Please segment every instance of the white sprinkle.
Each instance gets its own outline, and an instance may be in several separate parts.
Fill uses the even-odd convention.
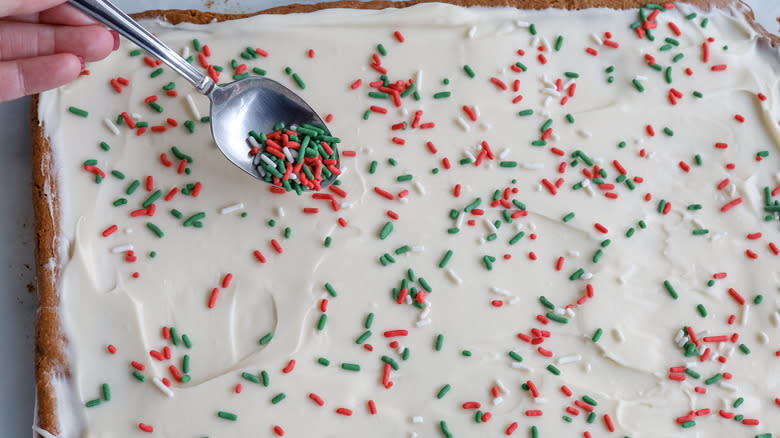
[[[141,120],[142,118],[142,116],[138,113],[132,113],[131,115],[133,119],[137,120]]]
[[[487,218],[483,218],[483,223],[488,231],[492,233],[496,233],[498,231],[497,230],[494,224]]]
[[[578,135],[579,135],[584,138],[590,138],[592,137],[592,133],[589,131],[582,129],[580,129],[577,131]]]
[[[779,327],[780,325],[780,312],[777,311],[773,313],[770,318],[773,326],[775,327]]]
[[[757,336],[758,342],[761,344],[766,344],[769,342],[769,338],[768,335],[764,332],[759,332]]]
[[[460,285],[462,282],[461,278],[456,275],[452,270],[448,268],[446,272],[447,275],[454,284]]]
[[[414,181],[414,186],[417,192],[421,195],[425,195],[425,190],[423,185],[418,181]]]
[[[514,297],[512,297],[508,302],[508,304],[512,305],[518,303],[520,301],[520,297],[516,296]]]
[[[634,79],[638,81],[645,81],[649,78],[646,76],[640,75],[636,75]]]
[[[508,148],[503,148],[501,152],[499,153],[498,158],[501,160],[505,159],[508,155],[510,151],[510,149]]]
[[[499,389],[505,394],[510,394],[510,391],[504,384],[500,379],[496,379],[495,382]]]
[[[115,135],[119,135],[120,134],[119,130],[111,120],[107,118],[104,118],[103,121],[104,125]]]
[[[546,107],[548,107],[552,100],[552,96],[547,96],[543,102],[543,106]]]
[[[133,250],[133,245],[131,244],[127,244],[125,245],[117,246],[111,249],[112,253],[116,254],[128,251]]]
[[[414,252],[423,252],[425,249],[426,248],[422,245],[416,245],[411,247],[411,251]]]
[[[491,291],[497,294],[507,296],[511,296],[512,294],[510,291],[500,288],[493,286],[492,288],[491,286]]]
[[[696,218],[692,218],[691,222],[699,229],[703,229],[706,228],[702,222],[698,219]]]
[[[408,304],[412,304],[412,299],[410,295],[406,295],[405,299],[405,303]]]
[[[577,315],[576,314],[572,308],[568,307],[565,309],[565,313],[570,317],[568,318],[573,318]]]
[[[422,70],[418,70],[416,74],[416,91],[421,92],[422,92],[422,86],[423,72]]]
[[[683,330],[679,330],[676,335],[674,339],[674,342],[678,343],[685,335]]]
[[[45,438],[59,438],[59,437],[41,428],[34,424],[33,424],[32,428],[34,432],[35,432]]]
[[[410,431],[409,437],[412,438],[416,438],[418,437],[417,433],[412,431],[411,433]]]
[[[493,406],[496,406],[503,402],[503,398],[499,396],[500,397],[495,397],[492,401]]]
[[[728,233],[726,232],[722,232],[712,235],[711,240],[712,241],[714,242],[728,235]]]
[[[261,155],[256,155],[256,160],[254,164],[261,178],[264,178],[266,174],[266,171],[260,166],[258,166],[259,162],[259,158],[257,158]]]
[[[537,227],[534,222],[530,222],[528,225],[530,231],[534,232],[537,228]]]
[[[475,34],[476,34],[477,28],[476,26],[472,26],[468,31],[467,33],[467,37],[470,39],[473,39]]]
[[[519,20],[518,19],[515,23],[517,27],[523,28],[527,28],[530,27],[530,23],[525,21]]]
[[[695,362],[691,361],[693,362],[687,362],[686,365],[687,368],[693,368],[698,367],[699,362]]]
[[[423,320],[427,318],[430,313],[431,309],[431,304],[428,300],[427,302],[426,300],[424,309],[421,312],[419,316],[419,320]]]
[[[545,84],[547,88],[556,88],[556,84],[550,80],[546,74],[544,75],[542,75],[541,79],[544,84]]]
[[[181,51],[181,54],[182,58],[188,58],[190,54],[189,46],[184,46]]]
[[[543,117],[550,117],[551,115],[550,111],[546,110],[541,110],[539,114]]]
[[[553,309],[553,313],[559,316],[563,316],[566,312],[565,313],[565,309],[559,307],[555,307],[557,308]]]
[[[479,108],[478,105],[474,105],[473,108],[475,115],[479,118],[481,113]]]
[[[410,200],[406,197],[402,198],[400,198],[399,201],[400,202],[403,204],[407,204],[409,201]]]
[[[244,208],[244,204],[240,202],[222,208],[221,210],[220,208],[220,214],[228,214]]]
[[[402,107],[398,109],[398,111],[399,115],[404,116],[408,116],[408,110],[406,107]]]
[[[613,336],[617,342],[621,343],[624,342],[625,339],[622,333],[618,328],[614,328],[613,331]]]
[[[740,321],[740,325],[745,326],[747,322],[749,316],[750,306],[749,304],[742,305],[742,309]]]
[[[570,78],[566,83],[565,82],[562,88],[566,90],[568,90],[570,86],[576,83],[575,79],[574,78]]]
[[[568,253],[569,256],[574,257],[578,257],[580,256],[580,252],[575,250],[569,250]]]
[[[261,154],[260,157],[260,159],[270,166],[274,167],[272,168],[277,168],[277,164],[273,161],[267,156],[263,154]]]
[[[586,363],[583,368],[586,373],[590,373],[592,368],[591,364],[590,363]]]
[[[285,214],[283,208],[284,207],[278,206],[276,208],[276,213],[278,217],[284,217]]]
[[[583,186],[585,191],[588,195],[593,196],[595,193],[592,187],[589,185],[585,186],[583,183]],[[587,182],[588,180],[584,181]]]
[[[539,42],[540,40],[538,36],[534,36],[531,40],[530,45],[530,47],[535,47],[539,45]]]
[[[549,49],[552,46],[549,43],[549,42],[546,37],[543,37],[542,40],[545,47]]]
[[[431,318],[427,318],[420,320],[415,323],[416,327],[422,327],[431,324],[432,322]]]
[[[591,33],[590,35],[592,40],[598,45],[602,45],[603,43],[602,39],[595,33]]]
[[[719,384],[719,386],[730,391],[735,392],[736,392],[738,388],[734,385],[730,383],[724,381],[720,381]]]
[[[467,155],[465,156],[475,162],[476,158],[470,151],[466,150],[465,152],[464,150],[464,155]]]
[[[201,119],[201,116],[199,110],[198,110],[192,97],[189,93],[186,97],[186,101],[188,105],[190,112],[194,119],[199,120]]]
[[[512,362],[511,366],[512,368],[521,370],[533,373],[534,369],[531,367],[522,363],[518,362]]]
[[[415,424],[422,423],[423,423],[423,417],[421,416],[416,416],[411,418],[412,423],[417,423]]]
[[[549,96],[560,97],[561,94],[554,88],[544,88],[541,93]]]
[[[594,275],[590,272],[587,272],[583,274],[581,278],[584,280],[590,280],[593,276]]]
[[[479,124],[480,129],[484,130],[488,130],[492,128],[492,125],[486,122],[482,121],[480,121]]]
[[[170,398],[174,397],[174,393],[166,386],[163,383],[159,377],[153,377],[152,381],[153,381],[154,385],[164,394]]]
[[[540,192],[541,192],[543,188],[542,185],[543,184],[537,184],[535,187],[535,191]]]
[[[574,355],[572,355],[561,357],[557,359],[557,364],[559,365],[563,365],[580,361],[582,358],[582,356],[578,354]]]
[[[547,403],[547,399],[542,397],[537,397],[533,399],[533,402],[536,404],[545,404]]]
[[[255,147],[259,149],[261,148],[261,146],[254,137],[250,135],[250,136],[247,137],[247,141],[251,147]]]
[[[735,347],[731,346],[726,352],[725,356],[729,358],[731,358],[733,355],[735,351]]]
[[[467,123],[461,116],[457,117],[456,122],[460,128],[461,127],[464,131],[468,132],[470,131],[470,127]]]
[[[544,163],[522,163],[521,162],[520,167],[527,170],[534,170],[543,169],[544,167]]]
[[[286,146],[284,147],[283,148],[283,152],[287,160],[292,163],[293,161],[294,163],[294,158],[291,153],[290,149]]]

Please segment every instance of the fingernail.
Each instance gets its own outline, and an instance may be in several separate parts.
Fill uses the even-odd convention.
[[[80,62],[81,68],[80,72],[84,72],[86,69],[85,59],[83,57],[79,56],[77,56]]]
[[[113,49],[111,50],[115,51],[118,50],[118,49],[120,45],[120,40],[118,32],[111,30],[110,33],[112,34],[114,42],[113,43]]]

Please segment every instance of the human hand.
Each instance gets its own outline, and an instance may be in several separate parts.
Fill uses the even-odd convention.
[[[107,30],[63,0],[0,0],[0,102],[58,87],[76,79],[84,69],[85,62],[101,60],[119,46],[118,34]]]

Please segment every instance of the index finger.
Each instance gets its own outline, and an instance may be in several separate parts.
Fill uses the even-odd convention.
[[[14,15],[20,15],[33,13],[49,9],[60,4],[65,3],[65,0],[4,0],[0,2],[0,17],[4,17]]]

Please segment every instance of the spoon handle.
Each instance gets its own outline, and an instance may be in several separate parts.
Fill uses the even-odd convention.
[[[165,63],[195,86],[203,94],[208,95],[215,87],[213,80],[196,69],[183,58],[114,5],[109,0],[69,0],[69,3],[125,37]]]

